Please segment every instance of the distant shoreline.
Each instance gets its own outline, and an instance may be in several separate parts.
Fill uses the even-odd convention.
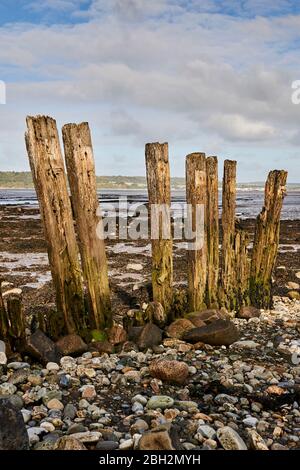
[[[129,191],[143,191],[147,190],[147,184],[145,176],[128,176],[116,175],[114,176],[97,176],[97,190],[107,190],[112,191],[116,190]],[[34,190],[31,172],[6,172],[0,171],[0,190],[24,190]],[[256,182],[237,183],[237,189],[240,191],[260,191],[264,190],[265,182],[256,181]],[[171,186],[172,190],[185,191],[185,177],[171,177]],[[300,182],[298,183],[288,183],[286,188],[290,191],[300,191]],[[219,189],[223,188],[221,180],[219,183]]]

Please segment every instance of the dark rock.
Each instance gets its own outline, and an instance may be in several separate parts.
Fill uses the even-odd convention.
[[[127,341],[127,333],[125,329],[124,329],[122,325],[116,324],[109,330],[108,335],[108,339],[111,344],[116,345],[123,343],[126,341]]]
[[[114,441],[99,441],[96,446],[96,450],[105,451],[110,451],[115,450],[119,447],[119,443]]]
[[[137,342],[140,335],[143,329],[143,326],[133,326],[128,329],[128,340],[135,343]]]
[[[138,346],[133,342],[131,341],[127,341],[123,344],[122,351],[123,352],[127,352],[134,351],[138,352],[139,350]]]
[[[56,345],[64,357],[65,356],[79,355],[87,351],[87,346],[86,344],[79,335],[74,334],[70,334],[63,337],[59,339],[56,343]]]
[[[99,341],[91,343],[91,347],[100,353],[106,353],[110,354],[113,353],[114,349],[114,345],[110,342],[106,340],[102,341]]]
[[[23,408],[24,404],[24,402],[21,396],[15,394],[15,395],[10,396],[8,399],[12,406],[17,409],[20,410]]]
[[[162,340],[162,330],[157,326],[152,323],[148,323],[148,324],[144,326],[141,332],[137,342],[138,347],[142,350],[150,348],[156,345],[157,345],[161,344]]]
[[[216,320],[223,319],[223,320],[228,319],[228,314],[226,314],[223,310],[211,309],[207,309],[205,310],[188,313],[185,317],[186,318],[192,322],[196,327],[200,327],[204,326],[203,321],[205,324],[209,324],[216,321]]]
[[[37,330],[35,333],[30,336],[27,343],[26,348],[27,353],[45,365],[49,362],[54,362],[59,363],[61,356],[61,354],[57,347],[55,343],[50,339],[41,331]]]
[[[249,319],[257,317],[260,317],[261,313],[260,310],[255,307],[251,306],[246,306],[242,307],[237,316],[240,318],[245,319]]]
[[[73,420],[76,416],[76,412],[77,412],[76,408],[73,404],[69,403],[65,406],[64,411],[64,418],[67,418]]]
[[[220,320],[220,319],[203,327],[193,329],[184,334],[183,339],[188,342],[193,343],[201,342],[215,346],[219,346],[223,345],[228,346],[233,343],[239,339],[239,332],[234,323],[229,320]]]
[[[85,432],[89,430],[82,424],[80,423],[73,423],[68,429],[67,434],[69,435],[77,433]]]
[[[8,399],[0,399],[0,450],[29,450],[29,441],[28,436],[22,414],[21,414],[20,410],[18,410],[12,405]]]

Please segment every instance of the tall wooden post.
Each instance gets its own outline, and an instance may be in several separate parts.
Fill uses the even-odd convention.
[[[221,261],[221,270],[220,303],[227,308],[231,309],[235,309],[235,296],[234,292],[235,288],[235,223],[236,197],[236,161],[225,160],[224,165],[223,185],[222,196],[222,238]]]
[[[188,298],[190,311],[200,310],[206,307],[205,300],[207,273],[207,251],[206,228],[207,192],[206,169],[206,158],[204,153],[193,153],[186,156],[186,197],[188,213],[191,218],[191,226],[192,230],[195,235],[195,240],[188,243],[188,249],[187,253],[188,259]]]
[[[236,222],[235,233],[235,290],[235,296],[234,301],[236,310],[238,310],[245,305],[249,305],[250,300],[249,297],[249,287],[250,265],[250,260],[248,254],[249,234],[244,230],[238,226]]]
[[[145,148],[148,192],[149,198],[149,205],[151,220],[152,263],[152,277],[153,299],[159,302],[163,305],[166,314],[170,317],[173,298],[173,292],[172,290],[173,276],[172,243],[170,211],[171,200],[170,181],[170,174],[168,154],[168,144],[152,143],[148,143]]]
[[[207,188],[207,282],[206,303],[209,308],[213,308],[218,307],[218,290],[219,268],[219,220],[218,197],[218,162],[217,157],[210,156],[206,160]]]
[[[72,197],[75,219],[76,219],[84,278],[86,282],[89,300],[89,306],[90,322],[93,328],[101,329],[112,324],[107,262],[104,239],[100,239],[97,234],[97,227],[99,232],[99,224],[102,224],[102,218],[97,216],[97,211],[99,207],[96,185],[95,165],[90,131],[88,123],[82,123],[78,125],[74,124],[67,124],[62,128],[67,170]]]
[[[264,206],[256,221],[255,233],[251,264],[250,285],[250,295],[251,303],[259,308],[271,308],[272,304],[272,273],[275,266],[279,243],[280,223],[280,218],[282,206],[286,188],[287,172],[282,170],[274,170],[269,173],[265,188],[265,197]]]
[[[35,186],[39,202],[48,250],[49,259],[56,296],[58,312],[64,319],[65,331],[69,333],[78,332],[85,328],[85,315],[82,279],[79,261],[79,254],[76,240],[70,200],[67,188],[67,181],[60,147],[56,121],[50,117],[38,116],[36,117],[27,117],[26,145]]]

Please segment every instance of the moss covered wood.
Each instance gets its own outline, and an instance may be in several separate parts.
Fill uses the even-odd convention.
[[[103,233],[103,225],[97,193],[95,166],[90,129],[88,123],[66,124],[62,130],[67,170],[72,198],[73,207],[77,228],[84,279],[87,287],[90,325],[92,328],[101,329],[112,324],[107,261]]]
[[[67,182],[55,119],[43,116],[27,117],[26,145],[35,186],[39,203],[48,251],[49,259],[53,282],[56,294],[58,322],[60,323],[62,316],[64,327],[62,333],[81,332],[85,327],[86,322],[85,315],[82,276],[79,260],[79,253],[76,239],[70,199],[68,193]]]
[[[151,224],[152,264],[152,279],[153,299],[161,303],[164,308],[166,315],[170,315],[173,296],[173,271],[172,248],[171,220],[170,215],[171,198],[170,183],[170,175],[168,151],[168,143],[150,143],[146,144],[145,151],[149,205]]]
[[[235,285],[234,289],[235,293],[235,303],[234,308],[239,311],[243,306],[248,305],[250,301],[249,296],[249,287],[250,265],[250,260],[248,251],[249,239],[249,234],[244,230],[236,222],[235,235],[235,241],[234,245],[235,253]]]
[[[192,240],[188,241],[187,259],[188,263],[188,301],[190,311],[200,310],[206,307],[205,301],[206,291],[207,269],[207,241],[206,237],[207,199],[206,158],[205,153],[193,153],[186,156],[186,193],[187,207],[191,232],[189,238],[193,236]]]
[[[250,298],[253,305],[259,308],[270,308],[272,305],[272,275],[275,265],[278,250],[280,230],[280,221],[281,211],[286,190],[287,172],[282,170],[274,170],[269,173],[265,186],[265,195],[264,206],[256,221],[254,241],[252,254],[250,280]]]
[[[8,320],[7,313],[2,295],[1,284],[1,278],[0,280],[0,339],[4,339],[3,340],[7,339],[9,330],[9,324]]]
[[[8,295],[7,304],[7,313],[10,325],[9,331],[9,335],[11,340],[11,343],[15,349],[19,349],[20,346],[25,343],[26,336],[25,329],[25,319],[21,296],[14,294]]]

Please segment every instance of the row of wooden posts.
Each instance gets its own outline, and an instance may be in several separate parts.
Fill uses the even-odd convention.
[[[48,116],[27,117],[26,145],[42,217],[54,287],[56,292],[57,311],[54,322],[61,327],[60,333],[81,333],[87,329],[102,329],[112,324],[112,311],[104,240],[96,236],[96,230],[99,223],[95,168],[90,130],[87,123],[65,125],[62,130],[66,168],[66,173],[55,120]],[[205,209],[204,224],[204,242],[201,249],[187,250],[188,264],[188,290],[189,310],[193,311],[209,307],[222,307],[238,310],[241,306],[250,304],[268,309],[272,303],[271,279],[278,249],[280,217],[287,175],[285,171],[270,171],[266,184],[264,206],[257,219],[251,260],[248,252],[249,236],[238,225],[235,214],[236,204],[236,161],[226,160],[224,166],[222,201],[222,216],[220,229],[222,241],[220,256],[219,249],[218,171],[217,157],[207,157],[202,153],[194,153],[186,157],[186,185],[187,201],[194,209],[197,204],[204,204]],[[160,226],[160,237],[152,240],[152,276],[153,298],[162,304],[167,314],[172,312],[173,298],[173,272],[172,239],[163,239]],[[152,204],[171,204],[170,172],[169,166],[168,144],[151,143],[145,147],[148,191],[150,212]],[[68,182],[71,192],[73,212],[68,191]],[[74,219],[76,223],[78,242],[75,234]],[[84,284],[87,292],[87,301],[84,295]]]

